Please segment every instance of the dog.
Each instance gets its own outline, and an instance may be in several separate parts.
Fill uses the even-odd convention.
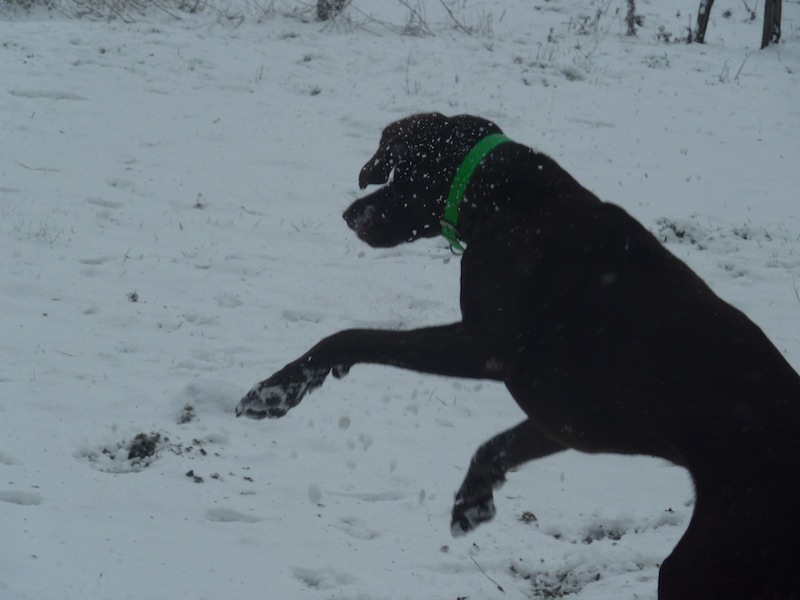
[[[546,155],[507,138],[496,124],[476,116],[411,115],[384,128],[377,152],[360,171],[359,187],[383,186],[347,207],[342,217],[361,240],[374,247],[390,247],[443,234],[461,256],[461,322],[407,331],[345,330],[331,335],[244,395],[235,412],[253,418],[282,417],[330,374],[341,378],[356,363],[375,363],[450,377],[501,380],[528,418],[484,443],[475,453],[453,504],[451,531],[461,536],[494,516],[493,490],[504,482],[507,471],[521,464],[568,449],[660,457],[689,470],[697,497],[688,530],[659,569],[659,600],[784,600],[800,598],[800,377],[760,329],[741,312],[718,297],[689,267],[669,252],[645,227],[616,205],[601,201]]]

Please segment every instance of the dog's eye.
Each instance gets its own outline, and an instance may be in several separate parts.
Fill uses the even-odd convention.
[[[406,158],[409,152],[409,147],[407,143],[403,141],[395,141],[390,146],[392,155],[395,161],[398,162]]]

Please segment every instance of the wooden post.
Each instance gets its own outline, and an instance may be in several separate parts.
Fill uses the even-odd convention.
[[[781,34],[781,18],[782,0],[765,0],[764,11],[764,17],[761,47],[762,49],[766,47],[771,43],[775,44],[780,40]]]
[[[700,3],[697,16],[697,27],[692,40],[699,43],[704,43],[704,40],[709,17],[714,0],[700,0]]]

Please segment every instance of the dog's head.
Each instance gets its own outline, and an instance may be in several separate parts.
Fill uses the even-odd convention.
[[[433,237],[441,232],[441,221],[447,196],[460,164],[477,142],[492,133],[501,133],[500,127],[489,121],[469,115],[448,117],[436,112],[411,116],[391,124],[384,129],[377,152],[362,169],[359,178],[359,187],[387,184],[378,190],[352,203],[342,215],[349,227],[354,230],[361,240],[374,247],[389,247],[425,237]]]

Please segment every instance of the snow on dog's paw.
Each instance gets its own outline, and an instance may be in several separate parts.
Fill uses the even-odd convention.
[[[286,390],[279,386],[266,386],[259,384],[249,391],[246,396],[241,399],[236,408],[236,416],[238,417],[243,415],[255,419],[262,419],[268,417],[273,418],[277,418],[285,415],[289,408],[286,398]]]
[[[453,537],[459,537],[463,536],[474,529],[479,525],[494,518],[496,511],[492,496],[479,501],[474,501],[467,504],[464,500],[457,498],[452,512],[451,529],[451,533]]]
[[[236,417],[243,415],[254,419],[277,418],[284,416],[289,410],[298,404],[306,394],[320,386],[328,372],[302,368],[286,367],[268,379],[254,386],[242,399],[236,407]]]
[[[491,480],[482,475],[478,474],[473,465],[467,475],[461,487],[456,494],[452,511],[451,534],[455,537],[461,537],[482,523],[493,519],[496,513],[493,497],[493,488],[498,489],[505,481],[502,475],[495,476]]]

